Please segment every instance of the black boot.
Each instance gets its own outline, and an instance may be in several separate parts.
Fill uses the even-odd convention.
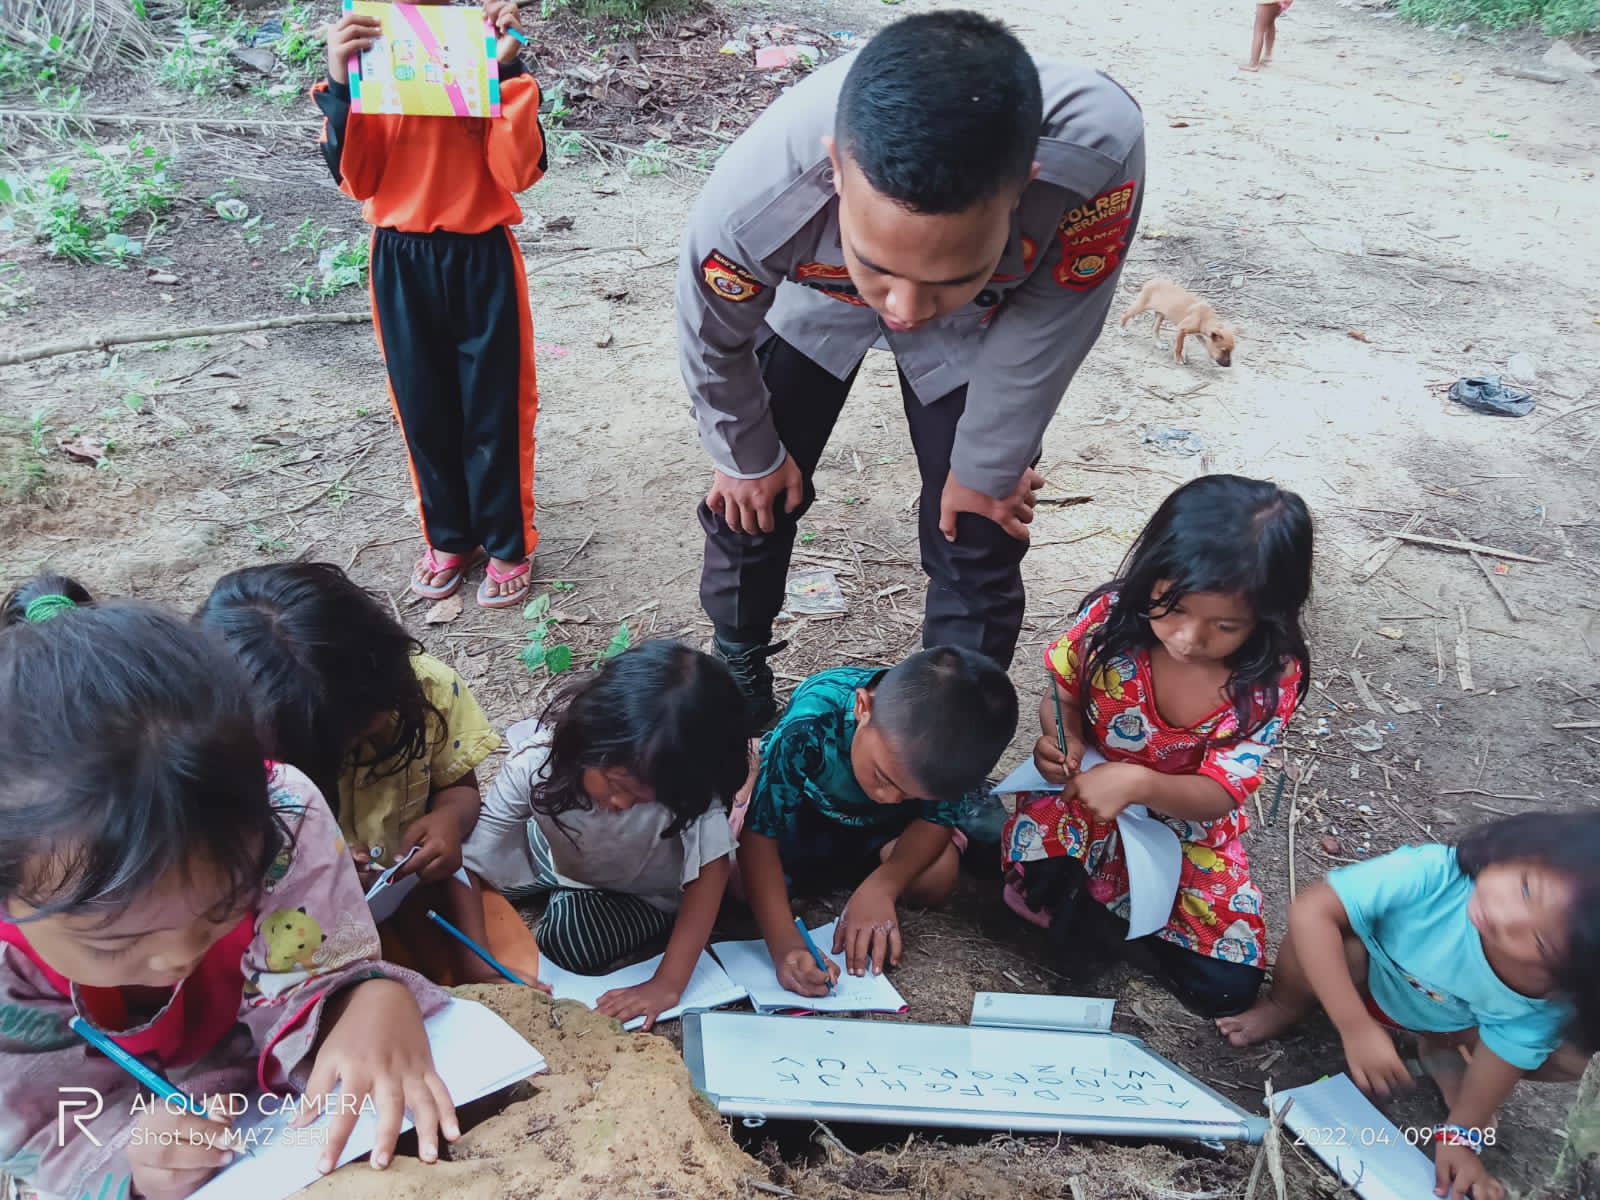
[[[727,641],[717,634],[714,638],[714,651],[728,666],[747,703],[747,736],[757,737],[770,726],[778,715],[778,705],[775,697],[773,673],[766,660],[786,648],[788,642],[764,643],[742,643]]]

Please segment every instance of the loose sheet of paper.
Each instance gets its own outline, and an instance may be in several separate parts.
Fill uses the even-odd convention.
[[[400,869],[421,847],[414,847],[381,874],[368,889],[365,897],[375,924],[388,920],[420,882],[419,878],[415,873],[396,880],[395,875]],[[452,877],[467,887],[473,886],[464,866]]]
[[[1015,993],[980,992],[975,994],[970,1024],[974,1026],[994,1026],[1025,1029],[1072,1030],[1103,1032],[1110,1030],[1115,1003],[1114,999]]]
[[[808,997],[785,989],[778,982],[773,961],[763,939],[732,941],[713,944],[710,950],[721,962],[731,980],[746,990],[755,1008],[763,1012],[797,1010],[820,1012],[900,1012],[906,1009],[905,1000],[886,976],[868,972],[859,978],[844,972],[843,956],[834,956],[842,972],[833,992],[823,997]],[[837,920],[810,931],[813,940],[826,956],[832,948]]]
[[[316,1163],[326,1144],[325,1133],[333,1114],[329,1112],[304,1129],[289,1129],[294,1113],[284,1100],[257,1097],[248,1112],[234,1122],[249,1152],[192,1194],[192,1200],[282,1200],[320,1179]],[[454,998],[425,1022],[436,1068],[458,1107],[547,1069],[544,1057],[498,1016],[475,1002]],[[358,1120],[339,1160],[341,1165],[371,1151],[375,1139],[376,1115],[365,1110]],[[401,1130],[409,1130],[413,1124],[408,1115]]]
[[[1176,898],[1182,865],[1182,848],[1175,831],[1149,814],[1143,806],[1132,805],[1118,815],[1117,822],[1129,879],[1129,941],[1153,933],[1167,924]],[[1060,792],[1062,788],[1046,781],[1030,757],[1013,770],[994,791],[1002,796],[1025,792]],[[1081,765],[1084,772],[1107,762],[1099,752],[1086,746]]]
[[[1283,1123],[1364,1200],[1432,1200],[1436,1171],[1428,1155],[1414,1145],[1367,1100],[1346,1075],[1342,1074],[1274,1095],[1275,1110],[1292,1098],[1294,1102]]]
[[[602,995],[611,990],[636,986],[650,980],[663,961],[661,956],[600,976],[586,976],[564,970],[540,955],[538,979],[551,986],[555,998],[576,1000],[593,1009]],[[732,981],[718,963],[703,950],[678,1005],[661,1013],[656,1021],[678,1019],[685,1011],[711,1009],[745,1000],[746,989]],[[632,1030],[642,1026],[645,1018],[637,1017],[627,1023],[624,1028]]]

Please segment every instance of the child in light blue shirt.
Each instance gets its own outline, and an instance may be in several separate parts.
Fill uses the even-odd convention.
[[[1235,1045],[1249,1045],[1284,1031],[1320,1003],[1341,1035],[1349,1074],[1362,1090],[1383,1095],[1411,1083],[1389,1031],[1414,1030],[1449,1111],[1434,1133],[1437,1196],[1500,1200],[1504,1189],[1486,1173],[1477,1153],[1491,1143],[1499,1107],[1519,1079],[1570,1080],[1580,1075],[1588,1052],[1600,1047],[1600,841],[1600,813],[1529,813],[1477,828],[1455,846],[1405,847],[1378,859],[1337,869],[1294,899],[1269,994],[1240,1016],[1218,1019],[1218,1028]]]

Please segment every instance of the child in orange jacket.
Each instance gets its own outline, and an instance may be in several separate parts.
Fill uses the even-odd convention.
[[[477,599],[488,608],[512,607],[526,598],[537,539],[533,487],[537,393],[531,313],[522,256],[509,227],[523,220],[515,195],[540,179],[548,162],[538,115],[541,89],[520,62],[516,0],[484,0],[484,15],[498,33],[500,118],[471,118],[351,112],[349,58],[370,49],[381,31],[377,18],[347,11],[328,36],[328,78],[312,90],[324,118],[321,151],[342,191],[363,203],[363,217],[373,226],[370,265],[374,321],[388,373],[392,403],[405,439],[427,547],[411,576],[411,591],[433,601],[455,594],[480,551],[489,557]]]

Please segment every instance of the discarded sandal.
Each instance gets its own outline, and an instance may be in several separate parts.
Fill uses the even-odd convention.
[[[492,559],[488,562],[484,580],[480,582],[477,595],[478,605],[490,609],[502,609],[516,606],[524,601],[531,587],[531,556],[511,570],[504,572],[497,568]],[[491,595],[488,590],[490,582],[504,586],[519,579],[523,580],[522,586],[512,591]]]
[[[439,601],[454,595],[460,588],[467,572],[474,564],[480,552],[476,551],[465,554],[441,554],[429,545],[424,555],[415,564],[408,589],[415,595],[428,601]],[[442,572],[449,572],[441,583],[431,584],[424,581]]]

